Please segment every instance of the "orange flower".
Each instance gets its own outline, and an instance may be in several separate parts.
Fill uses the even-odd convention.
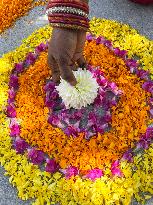
[[[39,5],[44,5],[47,0],[43,1],[44,0],[40,0],[35,2],[32,0],[25,0],[21,1],[17,0],[0,0],[0,33],[6,29],[6,28],[10,27],[17,18],[20,17],[24,15],[32,8]]]

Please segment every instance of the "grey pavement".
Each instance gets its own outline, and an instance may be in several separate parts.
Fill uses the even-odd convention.
[[[136,29],[143,35],[147,36],[148,38],[153,39],[153,6],[142,6],[131,2],[127,0],[98,0],[96,1],[94,0],[90,2],[90,17],[94,17],[93,16],[116,20],[125,23],[129,24]],[[35,22],[38,17],[44,15],[44,8],[41,7],[33,9],[28,16],[23,17],[15,23],[15,26],[3,33],[0,37],[0,45],[1,49],[0,52],[0,56],[5,53],[9,51],[14,49],[21,44],[23,38],[28,37],[33,31],[42,26],[42,24],[36,24]],[[17,198],[17,192],[8,181],[8,177],[4,177],[4,169],[0,166],[0,205],[31,205],[30,201],[25,202]],[[146,205],[153,205],[153,200],[150,200]]]

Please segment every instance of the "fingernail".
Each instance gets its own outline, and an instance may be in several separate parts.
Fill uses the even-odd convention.
[[[74,86],[78,83],[76,81],[72,81],[68,83],[70,83],[70,85]]]

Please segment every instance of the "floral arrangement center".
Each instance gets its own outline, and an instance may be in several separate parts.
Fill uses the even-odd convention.
[[[77,71],[73,71],[75,77],[77,81],[77,85],[74,87],[69,84],[69,83],[62,79],[61,80],[60,84],[56,88],[66,107],[67,108],[73,108],[80,109],[81,107],[85,107],[88,105],[92,104],[97,96],[99,86],[96,80],[91,72],[85,69],[86,70],[82,70],[80,67]]]

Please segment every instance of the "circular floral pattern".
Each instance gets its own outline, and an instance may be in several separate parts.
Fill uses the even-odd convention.
[[[112,46],[109,41],[103,42],[110,48],[108,49],[104,46],[98,43],[105,39],[100,38],[90,41],[91,35],[85,51],[85,54],[89,63],[95,67],[98,59],[100,63],[100,67],[107,79],[116,82],[117,86],[123,91],[119,102],[112,112],[112,121],[121,113],[116,110],[123,110],[122,104],[132,106],[132,101],[129,96],[133,97],[133,104],[137,103],[136,110],[138,117],[132,109],[129,114],[127,106],[124,111],[127,118],[123,119],[119,119],[123,122],[127,122],[126,127],[129,133],[128,128],[134,114],[136,119],[134,122],[139,118],[143,126],[146,122],[146,127],[138,127],[134,140],[136,136],[140,139],[136,149],[130,150],[124,154],[124,158],[132,162],[131,164],[125,161],[115,161],[111,165],[111,170],[106,168],[102,170],[95,168],[86,173],[86,178],[91,179],[81,179],[79,176],[71,177],[79,173],[75,166],[68,167],[64,172],[66,179],[62,177],[62,174],[58,172],[52,175],[47,172],[52,172],[52,168],[58,171],[58,164],[51,159],[47,159],[46,172],[41,171],[38,167],[27,162],[26,155],[35,163],[44,160],[41,153],[32,148],[26,152],[23,156],[15,153],[11,148],[10,139],[8,135],[8,120],[6,120],[4,113],[1,113],[1,121],[2,127],[0,127],[3,134],[0,139],[1,155],[2,156],[0,160],[11,177],[10,182],[17,186],[19,191],[19,195],[22,199],[33,198],[37,198],[33,204],[51,204],[50,200],[52,199],[52,203],[59,201],[63,204],[103,204],[106,202],[109,204],[116,203],[129,204],[132,196],[141,202],[145,199],[149,199],[152,192],[152,188],[151,184],[152,180],[152,144],[146,152],[142,155],[137,151],[141,148],[147,148],[151,142],[152,134],[152,128],[147,126],[152,122],[148,112],[152,105],[151,96],[152,81],[148,80],[148,72],[141,71],[137,67],[137,63],[132,60],[124,58],[124,61],[119,58],[114,56],[113,50],[119,56],[125,54],[119,49],[112,50]],[[40,67],[41,63],[46,59],[46,53],[40,55],[39,59],[22,74],[19,78],[19,86],[15,75],[12,76],[12,81],[10,81],[10,89],[14,84],[18,90],[15,101],[22,87],[22,77],[27,77],[28,84],[32,85],[28,91],[29,93],[31,88],[31,96],[27,99],[32,99],[31,105],[35,105],[34,113],[41,117],[41,123],[46,122],[48,117],[48,108],[43,113],[44,107],[43,101],[45,97],[43,89],[45,82],[43,79],[49,75],[47,72],[41,73]],[[95,19],[91,23],[91,28],[95,33],[103,30],[106,37],[110,38],[113,32],[113,43],[125,47],[130,44],[124,44],[121,39],[115,36],[116,31],[127,38],[131,35],[129,39],[135,46],[138,39],[142,38],[133,30],[123,25],[110,21],[97,19],[95,25]],[[1,105],[6,105],[7,79],[7,72],[10,69],[8,63],[18,62],[24,59],[25,54],[30,51],[23,46],[13,53],[8,54],[2,59],[3,67],[3,71],[1,77],[3,80],[3,98],[1,98]],[[143,61],[145,66],[152,64],[151,58],[149,61],[150,49],[151,42],[145,39],[143,40],[143,52],[146,48],[146,52],[139,53],[141,57],[140,61]],[[20,128],[22,133],[24,120],[10,124],[18,134]],[[10,105],[8,108],[8,113],[15,116],[18,108]],[[99,53],[101,55],[108,56],[109,62],[111,59],[111,65],[110,67],[107,60],[104,56],[104,63],[99,57]],[[60,130],[54,127],[55,135],[61,136]],[[34,141],[30,143],[35,146],[38,145],[37,134]],[[82,149],[84,148],[84,141],[79,140],[74,142],[74,146],[78,143],[83,144]],[[120,73],[121,78],[115,79],[115,64],[117,69],[117,77]],[[130,47],[131,54],[137,53],[136,48]],[[28,58],[27,64],[35,59],[35,55]],[[39,118],[32,118],[40,125],[47,126],[40,123]],[[91,56],[89,51],[95,52],[96,60]],[[11,88],[9,94],[9,99],[13,98],[13,93]],[[119,178],[112,178],[113,174],[125,177]],[[37,98],[38,104],[33,97],[32,93],[36,93],[35,97]],[[125,144],[128,143],[129,138],[126,136]],[[35,72],[43,75],[38,78]],[[109,33],[109,27],[115,31]],[[57,142],[58,148],[60,148],[61,142]],[[27,109],[31,112],[29,105],[23,112]],[[44,30],[48,36],[49,30]],[[144,194],[139,195],[140,189]],[[93,138],[92,145],[97,138]],[[136,73],[133,76],[129,71]],[[124,62],[126,60],[129,70]],[[142,96],[137,96],[139,91]],[[28,141],[33,134],[31,132]],[[94,178],[100,178],[93,182]],[[30,83],[35,81],[39,84]],[[36,39],[36,46],[39,39]],[[40,96],[44,96],[42,101]],[[33,125],[29,123],[29,128]],[[120,129],[115,135],[120,133]],[[44,64],[43,68],[48,67]],[[16,126],[17,123],[22,126]],[[32,76],[29,75],[31,70]],[[126,36],[124,33],[126,28]],[[24,45],[29,42],[27,40]],[[145,116],[144,120],[141,116]],[[123,134],[127,134],[124,130]],[[114,123],[119,123],[119,120]],[[43,141],[45,137],[43,134]],[[22,54],[19,53],[23,50]],[[142,41],[139,45],[142,45]],[[95,45],[97,49],[94,49]],[[111,28],[116,28],[115,30]],[[16,55],[16,60],[14,59]],[[133,160],[131,160],[133,155]],[[106,164],[106,162],[101,162]],[[122,146],[124,141],[123,139]]]

